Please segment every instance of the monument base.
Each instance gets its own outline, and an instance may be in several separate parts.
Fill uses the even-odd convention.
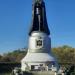
[[[27,74],[25,73],[22,75],[56,75],[56,72],[46,71],[33,71],[29,72]]]
[[[55,71],[49,71],[51,70],[47,71],[24,71],[24,72],[17,68],[18,69],[14,69],[12,75],[67,75],[65,73],[61,72],[60,73]]]

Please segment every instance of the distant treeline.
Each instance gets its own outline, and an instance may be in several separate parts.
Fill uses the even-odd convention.
[[[63,45],[65,46],[54,48],[52,48],[52,51],[54,55],[57,59],[59,63],[70,63],[75,64],[75,48],[69,47],[71,46]],[[15,50],[12,52],[6,53],[2,55],[0,55],[0,62],[18,62],[19,63],[23,57],[27,54],[27,49],[23,48],[25,49],[21,49]]]

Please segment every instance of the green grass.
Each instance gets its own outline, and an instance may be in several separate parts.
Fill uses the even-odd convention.
[[[0,75],[11,75],[11,73],[1,73]]]
[[[71,75],[75,75],[75,72],[72,72]]]
[[[10,73],[0,73],[0,75],[13,75]],[[75,71],[71,73],[71,75],[75,75]]]

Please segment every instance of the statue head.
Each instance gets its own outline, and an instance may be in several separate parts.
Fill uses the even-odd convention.
[[[44,1],[42,0],[32,0],[36,3],[36,2],[40,3]]]

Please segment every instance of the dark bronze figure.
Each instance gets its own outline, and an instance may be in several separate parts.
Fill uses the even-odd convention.
[[[29,34],[30,36],[33,31],[38,31],[46,33],[48,36],[50,33],[50,32],[48,28],[46,16],[45,4],[43,0],[35,0],[33,3],[33,8],[32,15],[33,13],[32,18],[32,23],[31,28]]]

